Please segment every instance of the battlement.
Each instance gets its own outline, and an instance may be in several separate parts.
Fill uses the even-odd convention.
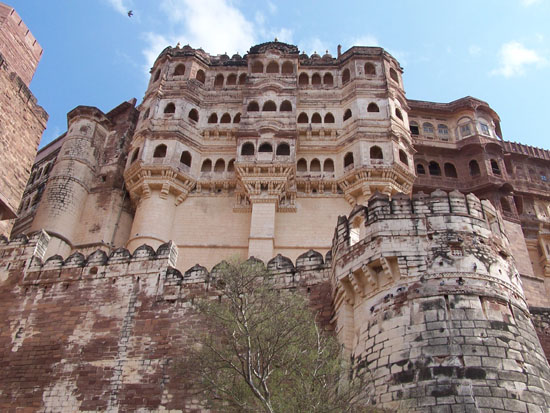
[[[507,152],[524,155],[535,158],[547,160],[550,160],[550,150],[543,149],[515,142],[503,141],[503,148],[505,152]]]
[[[390,199],[387,195],[376,193],[368,200],[368,206],[357,205],[347,217],[340,215],[333,240],[333,247],[340,251],[362,239],[370,239],[377,235],[387,235],[392,233],[388,224],[388,220],[399,220],[399,231],[414,230],[416,234],[427,234],[439,231],[464,231],[464,223],[469,223],[478,235],[488,238],[492,235],[502,238],[502,242],[507,243],[506,235],[503,230],[504,226],[500,215],[496,208],[487,200],[481,200],[472,193],[465,195],[458,191],[446,192],[441,190],[437,190],[428,195],[421,192],[414,194],[412,198],[404,194],[398,194]],[[422,220],[430,225],[420,224]]]
[[[0,4],[0,51],[13,69],[22,80],[27,87],[30,84],[43,51],[41,47],[21,18],[13,8],[1,3]]]

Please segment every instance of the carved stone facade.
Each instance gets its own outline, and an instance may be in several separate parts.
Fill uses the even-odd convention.
[[[550,371],[539,341],[549,343],[550,207],[550,152],[502,140],[498,115],[484,102],[469,96],[447,104],[407,100],[398,61],[379,47],[354,47],[336,57],[300,54],[297,47],[276,41],[252,46],[247,56],[213,56],[189,46],[165,48],[154,64],[148,88],[141,103],[125,102],[106,114],[94,107],[80,106],[68,113],[68,131],[39,152],[11,237],[0,244],[1,316],[8,322],[0,334],[2,357],[11,372],[1,383],[0,405],[6,409],[16,405],[50,411],[200,411],[200,405],[173,366],[201,323],[192,306],[196,295],[216,294],[208,282],[218,263],[231,256],[260,258],[276,275],[280,288],[302,289],[353,358],[356,374],[370,374],[374,399],[379,406],[417,411],[546,412],[550,405]],[[28,361],[50,373],[37,378]]]

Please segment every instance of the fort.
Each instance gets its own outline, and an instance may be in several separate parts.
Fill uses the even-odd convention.
[[[334,56],[302,53],[293,45],[275,41],[252,46],[246,55],[213,55],[187,45],[165,48],[156,59],[143,100],[128,100],[106,113],[95,107],[78,106],[67,114],[68,130],[38,152],[24,190],[17,190],[25,170],[15,172],[3,164],[1,197],[8,188],[16,188],[3,204],[11,208],[0,241],[0,355],[6,373],[0,376],[0,409],[31,411],[89,411],[203,412],[195,387],[177,372],[177,361],[204,324],[193,306],[195,298],[218,295],[211,282],[220,262],[231,257],[260,260],[272,271],[279,288],[296,289],[308,297],[322,324],[333,331],[353,362],[354,375],[368,371],[373,404],[380,407],[425,412],[550,412],[550,297],[550,151],[504,140],[498,114],[485,102],[468,96],[446,104],[406,99],[400,63],[382,48],[355,46]],[[3,66],[2,76],[30,80],[36,64],[36,43],[10,41],[15,63]],[[38,123],[2,107],[2,123],[26,128],[15,148],[42,131],[47,115],[30,98],[27,109],[39,114]],[[0,22],[0,31],[17,34],[6,39],[22,39],[22,32]],[[11,94],[21,93],[20,82],[5,83]],[[16,20],[13,9],[3,6],[0,11]]]

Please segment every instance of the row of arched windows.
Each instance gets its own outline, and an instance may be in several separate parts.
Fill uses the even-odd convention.
[[[250,156],[255,154],[255,145],[251,142],[247,142],[242,145],[241,150],[241,155],[246,156]],[[290,146],[286,143],[283,142],[278,145],[276,151],[276,156],[290,156]],[[269,153],[273,153],[273,147],[269,142],[264,142],[258,147],[258,152]]]
[[[436,131],[434,125],[429,122],[424,122],[422,125],[422,134],[426,136],[436,136]],[[437,135],[444,140],[448,140],[450,135],[448,126],[444,124],[437,124]],[[410,129],[412,135],[420,135],[420,128],[418,123],[412,120],[409,125]]]
[[[333,74],[326,72],[323,77],[318,73],[314,73],[311,77],[311,85],[315,86],[319,86],[323,85],[328,86],[334,86]],[[306,86],[310,85],[310,78],[307,73],[301,72],[298,78],[298,86]]]
[[[224,124],[226,124],[231,123],[231,115],[228,113],[224,113],[219,120],[219,123]],[[213,113],[209,116],[208,121],[209,124],[214,124],[218,123],[218,117],[217,113]],[[234,117],[232,123],[236,123],[240,123],[241,114],[237,113]]]
[[[210,172],[222,173],[226,171],[229,172],[234,172],[234,164],[235,160],[231,159],[227,164],[227,170],[226,167],[226,163],[224,159],[220,158],[215,163],[212,169],[212,160],[208,159],[204,160],[201,166],[201,172],[209,173]]]
[[[291,61],[287,61],[283,62],[281,66],[275,61],[270,61],[265,67],[265,73],[269,73],[276,74],[280,73],[285,74],[294,74],[294,67]],[[260,60],[252,62],[251,67],[251,73],[264,73],[264,65]]]
[[[174,114],[176,108],[174,103],[170,102],[165,106],[164,110],[164,114]],[[197,110],[195,109],[191,109],[188,114],[188,118],[196,122],[198,122],[199,118],[199,115]],[[240,113],[238,118],[240,122]]]
[[[297,163],[297,172],[307,172],[308,170],[311,172],[334,172],[334,163],[332,159],[328,158],[324,160],[321,170],[321,163],[319,159],[315,158],[311,160],[308,169],[308,163],[305,158],[300,158]]]
[[[481,175],[481,170],[479,164],[476,160],[470,160],[468,165],[470,177],[476,177]],[[458,177],[457,172],[455,166],[451,163],[444,163],[444,171],[445,177],[456,178]],[[430,175],[435,176],[441,176],[441,169],[439,164],[435,161],[431,161],[428,165],[428,171]],[[492,173],[495,175],[501,175],[501,171],[498,163],[495,159],[491,159],[490,161]],[[416,169],[418,175],[426,175],[426,170],[425,166],[421,163],[417,163]]]
[[[269,100],[264,103],[262,107],[262,111],[277,111],[277,104],[273,101]],[[292,105],[290,101],[284,100],[279,107],[279,111],[288,111],[288,112],[292,111]],[[247,107],[247,111],[252,112],[256,112],[260,110],[259,104],[255,101],[250,101]]]

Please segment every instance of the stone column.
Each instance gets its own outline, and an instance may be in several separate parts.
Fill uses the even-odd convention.
[[[258,258],[266,262],[273,257],[275,229],[276,198],[270,199],[255,200],[254,197],[251,197],[252,207],[252,211],[250,231],[249,242],[249,248],[248,255]]]
[[[133,222],[129,240],[127,244],[127,249],[131,252],[143,244],[147,244],[155,249],[162,244],[168,242],[171,238],[176,206],[176,196],[172,193],[164,193],[159,190],[153,190],[141,196],[138,204]]]

